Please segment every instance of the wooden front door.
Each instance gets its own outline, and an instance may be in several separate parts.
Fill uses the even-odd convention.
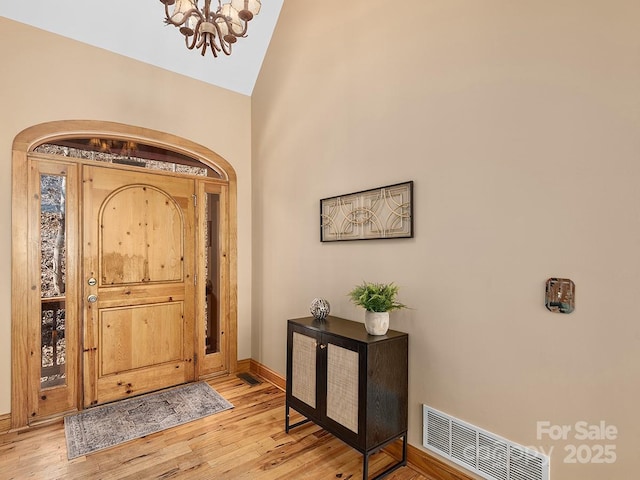
[[[195,210],[194,205],[195,181],[190,179],[86,165],[83,169],[83,299],[84,405],[88,406],[120,399],[194,380],[195,310]]]

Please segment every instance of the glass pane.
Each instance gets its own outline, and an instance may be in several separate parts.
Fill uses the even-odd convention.
[[[220,330],[219,326],[220,310],[220,299],[219,264],[218,259],[219,239],[219,209],[220,199],[218,194],[207,193],[207,197],[205,205],[207,224],[205,243],[206,292],[205,313],[205,326],[206,354],[216,353],[220,351]]]
[[[66,211],[66,177],[58,175],[40,175],[40,222],[41,276],[41,389],[66,384],[65,365],[66,361],[65,336],[66,229],[65,225]]]
[[[167,171],[180,174],[202,176],[216,178],[224,178],[221,174],[209,166],[197,160],[173,151],[158,147],[135,142],[113,139],[85,138],[58,139],[55,143],[48,143],[37,146],[34,151],[41,153],[60,155],[99,162],[119,164],[152,170]]]

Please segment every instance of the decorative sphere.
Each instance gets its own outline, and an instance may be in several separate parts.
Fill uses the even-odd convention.
[[[314,318],[318,320],[322,320],[326,318],[330,311],[330,306],[329,302],[325,299],[321,298],[316,298],[311,301],[310,307],[310,312]]]

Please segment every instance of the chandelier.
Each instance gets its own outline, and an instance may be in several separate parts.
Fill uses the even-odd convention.
[[[208,47],[216,58],[221,51],[227,55],[231,54],[232,45],[241,37],[246,37],[248,22],[259,13],[261,6],[261,0],[223,0],[218,0],[218,7],[214,11],[211,7],[212,0],[164,0],[160,0],[165,6],[165,24],[179,27],[185,39],[187,49],[199,49],[204,56]]]

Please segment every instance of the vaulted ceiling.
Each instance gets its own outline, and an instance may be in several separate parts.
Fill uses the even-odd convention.
[[[23,0],[19,1],[0,1],[0,15],[4,17],[147,63],[246,95],[251,94],[284,0],[262,0],[261,12],[249,23],[248,38],[240,39],[233,47],[232,56],[219,55],[216,59],[209,51],[203,58],[197,50],[188,50],[185,46],[183,37],[175,27],[164,25],[164,6],[159,0]]]

